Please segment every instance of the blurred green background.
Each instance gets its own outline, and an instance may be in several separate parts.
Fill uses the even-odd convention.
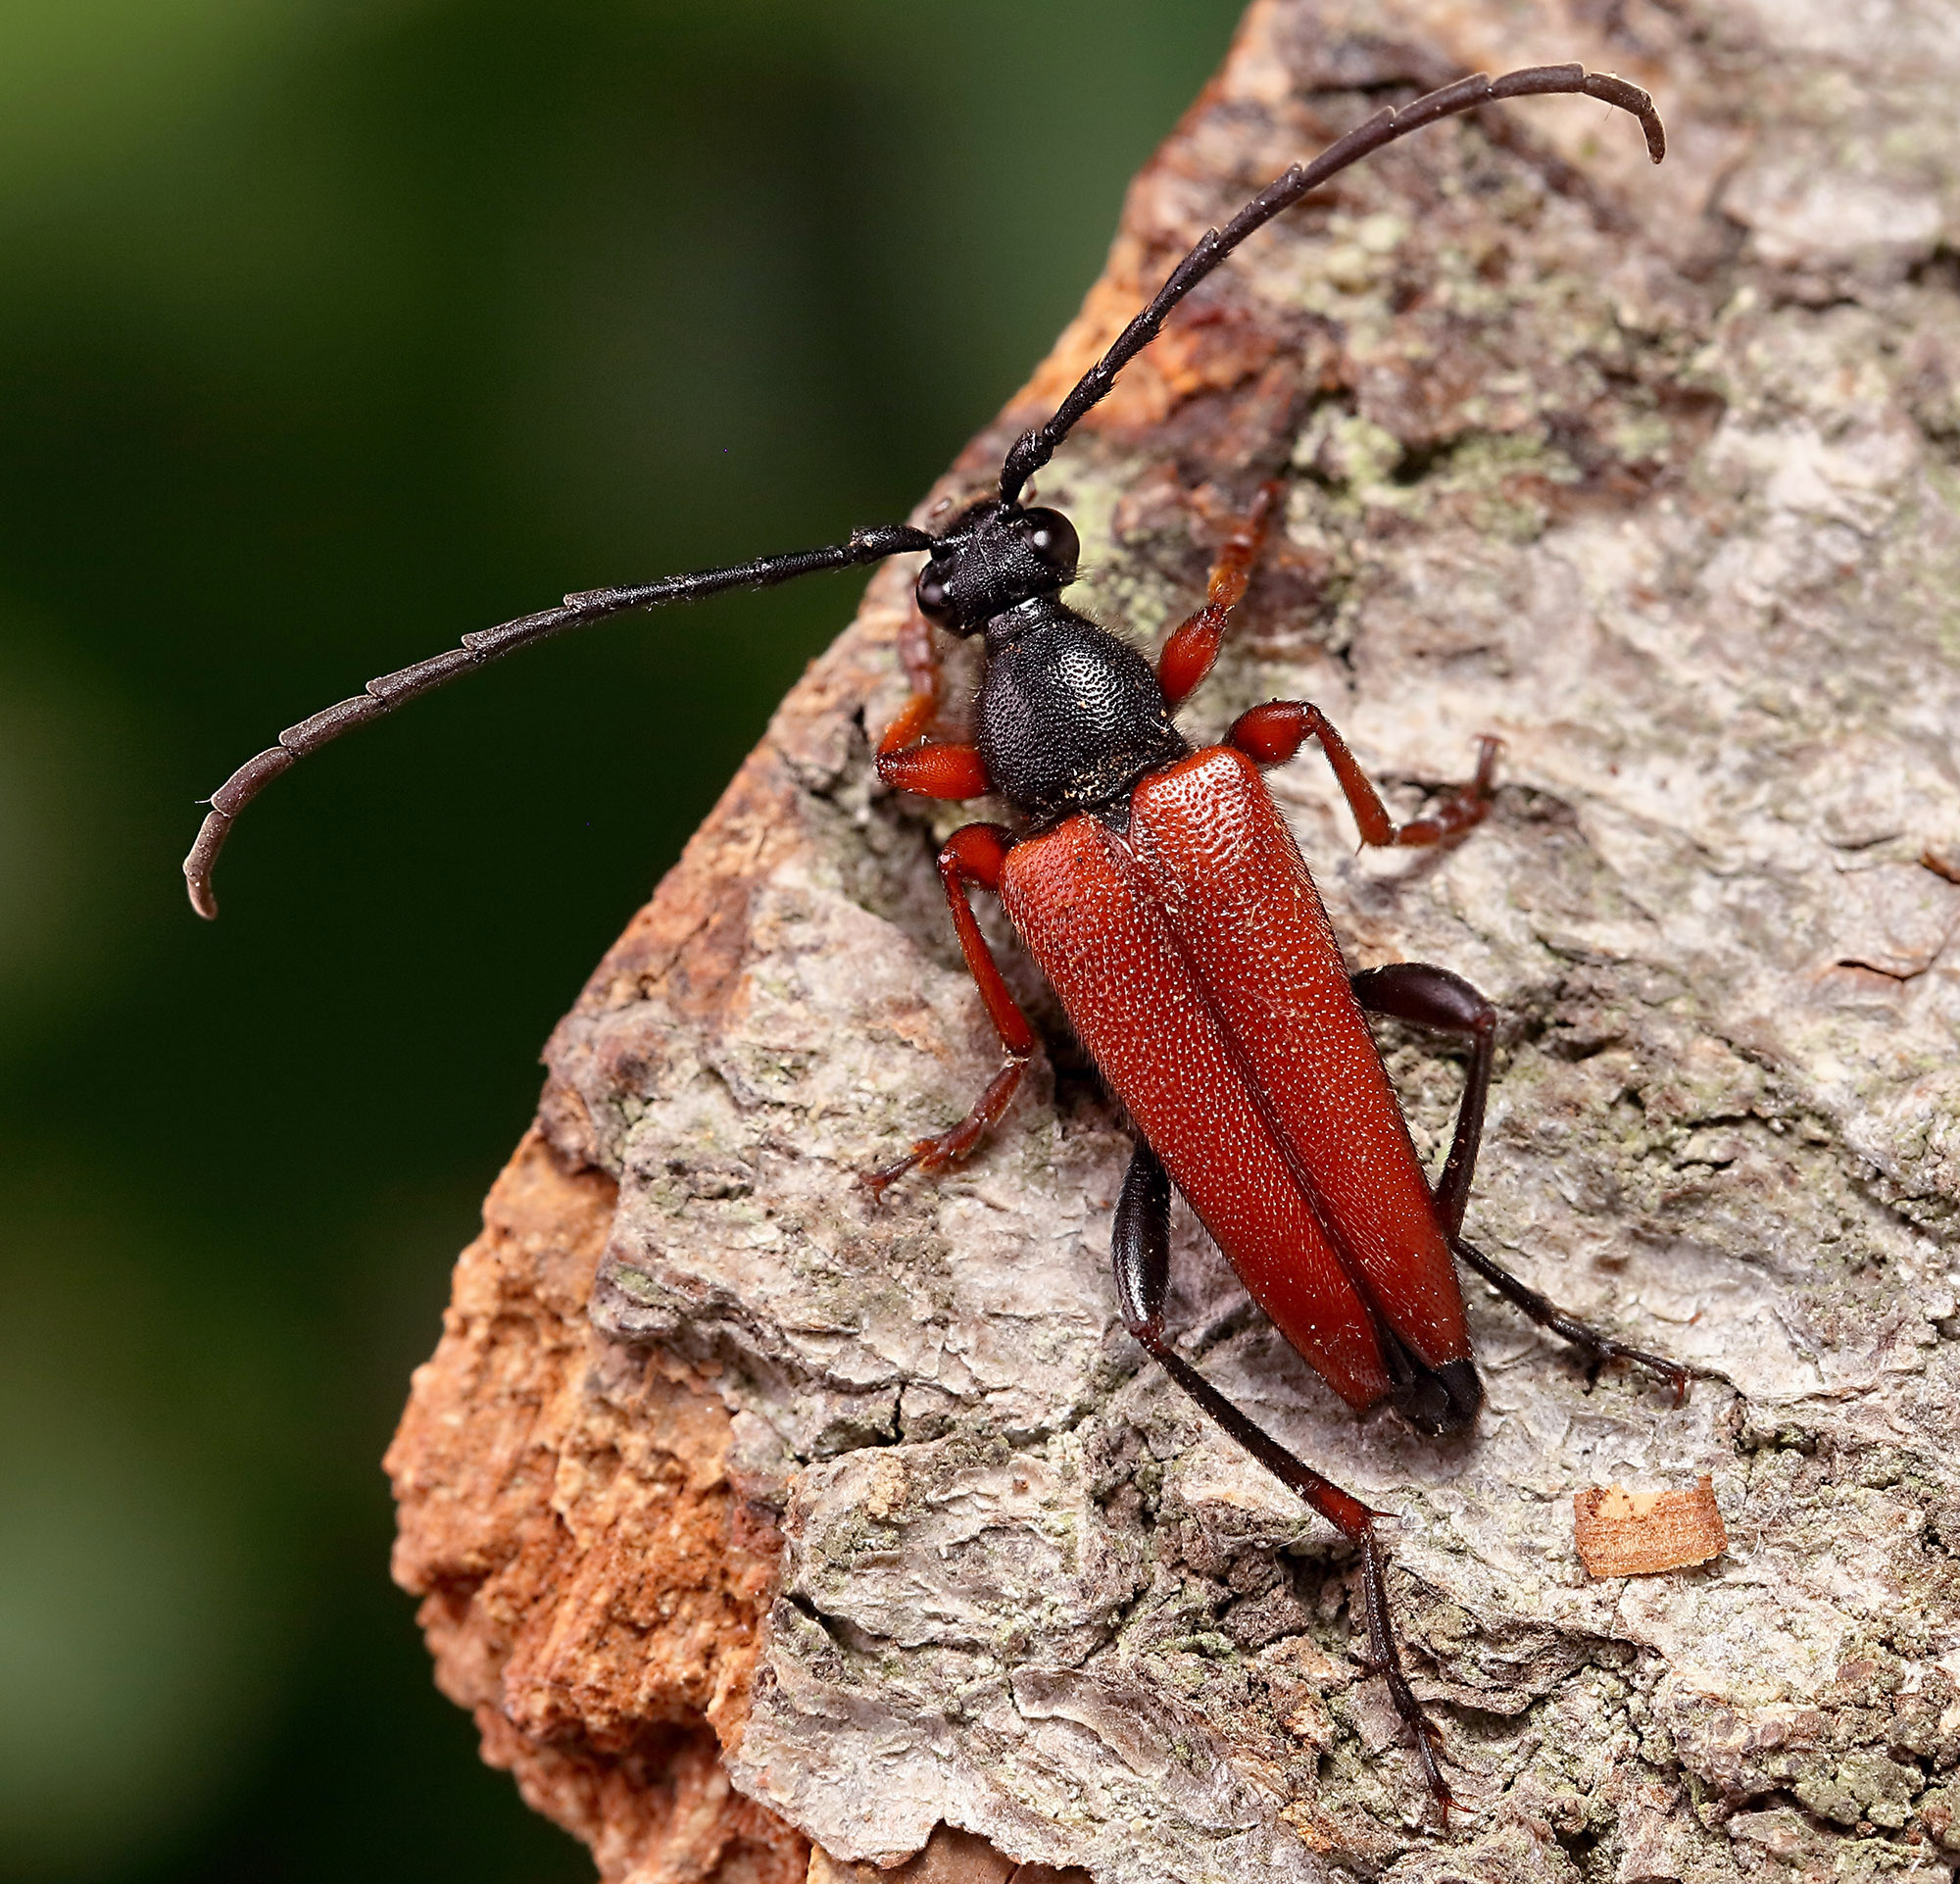
[[[1097,272],[1126,180],[1222,54],[1237,0],[1087,0],[1082,4],[597,0],[5,0],[0,11],[0,1875],[10,1880],[585,1879],[586,1858],[477,1762],[470,1724],[434,1696],[409,1604],[385,1579],[391,1516],[377,1463],[488,1183],[532,1112],[547,1029],[707,808],[799,669],[846,620],[862,580],[835,578],[618,626],[528,655],[346,741],[278,784],[232,840],[216,928],[190,917],[176,872],[204,793],[288,722],[474,629],[584,587],[834,538],[853,523],[895,520],[1022,378]]]

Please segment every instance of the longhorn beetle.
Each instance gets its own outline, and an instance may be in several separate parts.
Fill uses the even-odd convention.
[[[1172,716],[1207,673],[1247,584],[1279,491],[1268,483],[1227,541],[1200,607],[1171,634],[1155,664],[1059,601],[1077,571],[1079,538],[1063,515],[1020,501],[1032,478],[1186,296],[1253,232],[1356,160],[1417,128],[1498,99],[1580,93],[1634,114],[1658,164],[1665,133],[1648,94],[1625,80],[1567,64],[1463,78],[1400,108],[1385,108],[1307,164],[1292,167],[1194,248],[1049,419],[1007,451],[996,496],[969,505],[936,532],[904,524],[855,530],[844,542],[648,583],[569,594],[560,606],[466,636],[460,647],[387,675],[285,732],[218,790],[183,868],[195,910],[216,916],[210,872],[235,817],[270,780],[336,736],[492,660],[622,613],[924,551],[904,660],[915,691],[878,745],[875,768],[885,784],[940,800],[999,795],[1022,818],[1021,829],[967,823],[946,842],[937,863],[963,954],[1006,1055],[965,1119],[864,1179],[876,1196],[908,1171],[934,1172],[966,1158],[1010,1103],[1037,1046],[973,915],[971,890],[993,890],[1059,997],[1069,1021],[1139,1131],[1111,1235],[1116,1291],[1128,1329],[1209,1417],[1359,1548],[1368,1644],[1441,1812],[1450,1804],[1427,1718],[1404,1674],[1391,1621],[1375,1512],[1283,1448],[1182,1359],[1164,1330],[1171,1187],[1180,1190],[1286,1340],[1357,1411],[1386,1401],[1425,1436],[1462,1432],[1482,1403],[1453,1256],[1596,1366],[1616,1357],[1651,1370],[1685,1394],[1687,1370],[1568,1317],[1460,1235],[1491,1079],[1497,1015],[1486,998],[1446,968],[1403,963],[1349,976],[1314,885],[1259,773],[1317,739],[1369,846],[1427,846],[1467,831],[1488,814],[1497,745],[1484,740],[1474,775],[1420,820],[1397,826],[1337,732],[1312,704],[1274,701],[1242,715],[1221,745],[1193,752]],[[1465,1092],[1440,1180],[1429,1185],[1368,1028],[1370,1013],[1459,1038],[1470,1048]],[[937,654],[928,623],[985,643],[974,741],[934,738],[941,699]]]

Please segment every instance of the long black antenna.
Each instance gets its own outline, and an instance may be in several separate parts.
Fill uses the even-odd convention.
[[[208,801],[211,807],[183,866],[190,901],[199,915],[214,919],[219,911],[211,880],[213,867],[237,816],[270,782],[307,755],[348,731],[468,671],[560,633],[590,625],[630,611],[694,600],[740,587],[767,587],[808,574],[877,562],[896,554],[929,548],[936,539],[922,529],[898,525],[858,530],[843,544],[765,557],[742,565],[674,576],[653,583],[573,593],[558,607],[464,636],[459,647],[368,682],[364,692],[328,708],[279,734],[278,743],[243,764]]]
[[[634,610],[693,600],[739,587],[766,587],[814,572],[873,563],[906,551],[929,549],[937,539],[913,526],[896,525],[856,531],[844,544],[761,558],[742,565],[671,577],[655,583],[568,594],[561,606],[465,636],[458,648],[368,682],[366,690],[283,731],[277,743],[241,766],[208,801],[211,808],[183,867],[192,905],[206,918],[218,915],[210,876],[236,816],[275,777],[330,740],[457,676],[543,639]],[[1107,394],[1120,371],[1156,337],[1168,313],[1250,234],[1353,162],[1415,129],[1487,103],[1525,95],[1579,94],[1601,100],[1639,118],[1654,163],[1665,155],[1665,132],[1648,93],[1625,80],[1572,64],[1520,70],[1493,80],[1483,74],[1465,77],[1398,109],[1387,107],[1306,165],[1290,168],[1220,229],[1208,230],[1044,425],[1023,435],[1005,456],[1001,478],[1001,498],[1010,506],[1082,417]]]
[[[1180,262],[1159,290],[1042,426],[1023,435],[1007,453],[1001,476],[1001,499],[1011,504],[1083,416],[1107,394],[1120,371],[1156,337],[1168,313],[1253,232],[1355,161],[1424,125],[1494,101],[1526,95],[1578,94],[1595,98],[1638,117],[1653,163],[1665,155],[1665,130],[1648,93],[1616,75],[1592,74],[1577,64],[1523,69],[1494,79],[1477,74],[1431,92],[1402,108],[1385,108],[1307,164],[1291,167],[1242,209],[1222,229],[1209,229]]]

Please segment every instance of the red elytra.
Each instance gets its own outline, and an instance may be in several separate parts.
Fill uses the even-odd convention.
[[[1084,814],[1008,851],[1000,888],[1012,924],[1057,993],[1081,1042],[1251,1294],[1289,1341],[1353,1408],[1368,1409],[1392,1391],[1372,1311],[1355,1286],[1357,1273],[1398,1337],[1432,1369],[1470,1357],[1460,1286],[1431,1194],[1317,891],[1261,777],[1244,754],[1218,746],[1144,779],[1131,798],[1127,831]]]

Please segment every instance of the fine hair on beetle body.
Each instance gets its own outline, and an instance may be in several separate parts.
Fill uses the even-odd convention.
[[[1003,801],[1015,823],[965,823],[939,849],[938,868],[956,933],[1003,1051],[1002,1065],[962,1119],[862,1178],[871,1197],[967,1159],[1007,1111],[1040,1046],[974,915],[973,890],[995,893],[1137,1137],[1111,1228],[1113,1282],[1124,1325],[1198,1408],[1356,1547],[1368,1662],[1385,1683],[1440,1814],[1450,1805],[1436,1732],[1405,1674],[1390,1609],[1379,1515],[1272,1438],[1186,1359],[1167,1325],[1172,1190],[1180,1192],[1284,1339],[1358,1413],[1387,1403],[1420,1435],[1446,1437],[1472,1426],[1484,1396],[1466,1327],[1459,1264],[1572,1346],[1590,1368],[1624,1360],[1686,1392],[1686,1370],[1563,1314],[1463,1236],[1493,1067],[1498,1014],[1449,969],[1407,962],[1349,974],[1308,870],[1261,776],[1317,741],[1368,846],[1424,847],[1464,837],[1490,813],[1498,746],[1485,738],[1470,776],[1420,818],[1397,825],[1334,726],[1309,701],[1271,701],[1240,715],[1220,743],[1194,748],[1175,719],[1217,657],[1284,499],[1280,483],[1262,483],[1225,538],[1200,606],[1166,638],[1154,662],[1062,599],[1079,572],[1080,539],[1066,516],[1032,501],[1031,480],[1188,294],[1252,233],[1360,157],[1437,121],[1513,97],[1577,93],[1634,115],[1657,163],[1665,137],[1650,98],[1629,82],[1568,64],[1469,77],[1373,116],[1311,162],[1292,167],[1194,247],[1048,420],[1013,442],[993,494],[919,525],[859,528],[838,543],[654,582],[571,593],[558,606],[478,632],[290,728],[219,789],[184,867],[193,907],[213,917],[212,867],[235,818],[270,780],[343,732],[518,648],[632,611],[923,552],[901,652],[912,693],[875,749],[882,782],[930,799]],[[1467,1048],[1468,1070],[1449,1148],[1435,1181],[1423,1170],[1368,1025],[1388,1016]],[[941,635],[975,641],[985,651],[972,726],[954,734],[942,727]]]

